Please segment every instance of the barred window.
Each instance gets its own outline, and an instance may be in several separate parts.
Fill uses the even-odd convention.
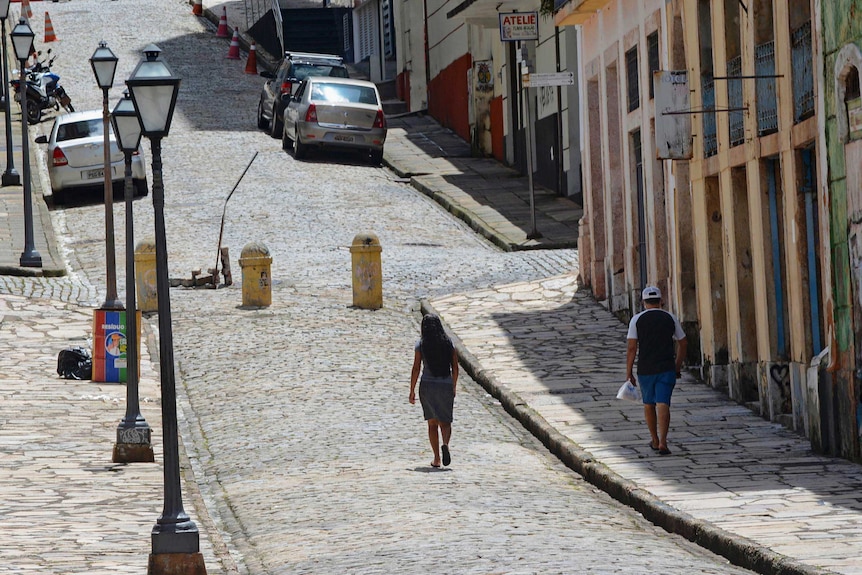
[[[654,99],[654,85],[653,81],[654,73],[655,72],[660,70],[659,51],[659,40],[658,33],[657,31],[647,36],[648,61],[649,69],[648,83],[649,87],[649,98]]]
[[[628,111],[631,112],[638,108],[640,104],[639,99],[638,72],[638,60],[637,47],[634,47],[625,53],[626,64],[627,87],[628,101]]]

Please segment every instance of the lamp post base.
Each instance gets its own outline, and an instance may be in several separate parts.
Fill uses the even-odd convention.
[[[2,174],[2,179],[0,179],[0,183],[3,187],[10,186],[16,186],[21,184],[20,176],[13,168],[12,170],[8,170]]]
[[[114,446],[112,460],[115,463],[149,463],[155,461],[154,454],[152,446],[148,444],[124,443],[116,443]]]
[[[39,253],[34,251],[29,253],[22,253],[19,260],[19,264],[23,267],[42,267],[42,259]]]
[[[207,575],[206,569],[203,556],[200,552],[195,553],[178,553],[150,554],[148,564],[147,575]]]
[[[114,446],[112,462],[119,463],[154,462],[154,454],[151,442],[151,430],[142,417],[138,420],[125,427],[126,421],[121,422],[117,430],[117,441]]]

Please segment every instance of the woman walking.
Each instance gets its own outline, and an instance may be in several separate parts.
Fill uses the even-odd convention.
[[[428,435],[434,457],[431,466],[437,468],[450,465],[451,459],[449,444],[459,369],[457,353],[450,339],[445,332],[438,316],[431,314],[423,316],[421,324],[421,339],[416,343],[410,383],[409,403],[415,404],[416,397],[415,388],[418,380],[420,385],[419,396],[428,429]]]

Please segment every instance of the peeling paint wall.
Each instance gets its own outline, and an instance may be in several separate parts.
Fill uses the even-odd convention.
[[[862,459],[860,452],[860,397],[862,393],[858,371],[862,361],[862,172],[862,141],[853,136],[849,127],[848,82],[855,70],[857,80],[862,67],[862,0],[821,0],[823,52],[825,117],[825,146],[828,168],[828,190],[831,234],[830,238],[834,315],[832,368],[833,392],[823,409],[828,415],[824,443],[828,451],[857,460]]]

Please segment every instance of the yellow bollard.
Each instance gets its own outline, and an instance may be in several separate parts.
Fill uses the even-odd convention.
[[[376,235],[372,233],[356,235],[351,246],[352,266],[353,304],[357,308],[370,309],[380,309],[383,305],[382,286],[381,253],[382,249]]]
[[[136,246],[134,255],[135,265],[135,276],[136,294],[138,307],[141,312],[153,312],[158,310],[157,278],[156,273],[156,248],[154,239],[149,238],[139,242]]]
[[[271,287],[271,266],[272,260],[268,249],[263,243],[254,242],[244,245],[239,261],[242,271],[242,305],[252,307],[262,307],[271,305],[272,300]]]

